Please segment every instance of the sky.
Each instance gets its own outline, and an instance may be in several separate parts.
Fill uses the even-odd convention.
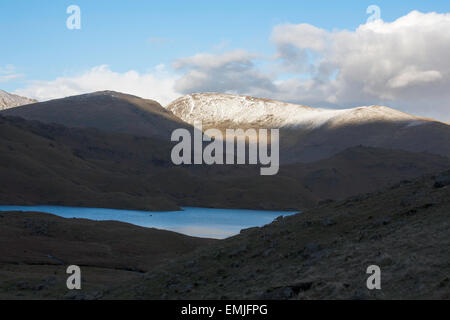
[[[406,1],[344,1],[230,0],[226,1],[68,0],[1,0],[0,5],[0,89],[40,100],[45,100],[100,90],[115,90],[157,100],[164,105],[182,95],[197,92],[222,92],[251,95],[319,107],[342,108],[379,104],[386,105],[414,114],[450,122],[450,0]],[[80,29],[68,29],[67,24],[73,13],[66,13],[71,4],[80,7]],[[377,9],[367,12],[369,5]]]

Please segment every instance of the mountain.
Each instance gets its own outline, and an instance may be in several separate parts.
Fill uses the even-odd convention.
[[[238,165],[216,166],[173,166],[170,157],[172,144],[163,139],[99,131],[91,128],[70,128],[56,124],[48,124],[16,118],[0,117],[0,204],[32,205],[39,204],[167,211],[176,210],[183,206],[227,208],[291,210],[312,207],[321,200],[341,198],[375,190],[388,184],[415,177],[419,175],[444,170],[450,167],[450,159],[437,155],[362,147],[356,147],[345,150],[330,158],[312,163],[299,163],[281,166],[278,176],[260,176],[259,166]]]
[[[332,199],[337,200],[360,194],[374,192],[388,185],[392,185],[401,181],[405,181],[418,176],[450,169],[450,158],[426,153],[414,153],[401,150],[382,149],[378,148],[357,146],[349,148],[336,154],[329,158],[309,163],[299,163],[282,166],[279,174],[288,176],[305,186],[305,188],[321,199]]]
[[[196,206],[234,208],[252,208],[261,209],[306,207],[314,204],[319,199],[292,180],[278,175],[267,179],[260,177],[258,168],[241,168],[237,166],[221,166],[214,168],[202,166],[175,167],[170,160],[172,143],[166,140],[153,137],[145,137],[102,131],[90,128],[70,128],[56,124],[47,124],[20,118],[0,117],[0,203],[21,205],[42,204],[166,211],[178,210],[180,206]],[[244,171],[246,178],[242,177]]]
[[[309,130],[318,129],[322,127],[337,127],[372,122],[402,122],[407,123],[411,126],[419,125],[433,120],[415,116],[383,106],[377,106],[361,107],[353,109],[336,110],[326,109],[317,109],[306,106],[280,102],[275,100],[228,94],[206,93],[188,95],[180,98],[168,105],[167,109],[183,120],[192,124],[195,120],[202,121],[206,126],[213,125],[221,126],[225,124],[234,127],[253,125],[258,128],[284,128]]]
[[[178,128],[189,128],[190,126],[172,114],[155,101],[141,98],[135,96],[109,91],[102,91],[89,94],[80,95],[33,104],[3,111],[0,114],[8,116],[15,116],[30,120],[37,120],[42,122],[62,124],[68,127],[90,127],[105,131],[130,134],[139,136],[158,137],[169,139],[172,131]]]
[[[175,210],[179,209],[175,202],[164,196],[137,173],[132,174],[128,171],[138,172],[143,165],[138,166],[141,155],[146,155],[145,165],[150,172],[159,161],[158,155],[168,153],[169,149],[163,143],[150,138],[143,143],[138,139],[131,136],[109,133],[103,133],[94,129],[67,128],[60,125],[26,121],[20,118],[9,118],[0,117],[0,178],[2,182],[0,189],[0,203],[24,205],[35,204],[45,204],[79,206],[90,206],[110,208],[131,208],[143,210]],[[132,168],[123,168],[118,159],[134,156],[129,150],[134,150],[137,155]],[[142,148],[141,152],[126,146],[132,145],[136,148]],[[147,156],[150,152],[155,156]]]
[[[310,107],[251,97],[226,94],[203,93],[188,95],[180,98],[168,105],[167,109],[188,123],[193,124],[195,120],[202,121],[204,128],[217,128],[221,129],[230,128],[281,128],[280,135],[281,158],[283,162],[311,162],[326,158],[350,147],[361,145],[382,148],[399,149],[415,152],[427,152],[446,156],[450,156],[450,126],[432,119],[428,119],[412,115],[383,106],[372,106],[341,110],[315,109]]]
[[[0,110],[3,110],[7,109],[21,106],[29,104],[36,103],[37,101],[38,100],[31,99],[13,94],[0,90]]]

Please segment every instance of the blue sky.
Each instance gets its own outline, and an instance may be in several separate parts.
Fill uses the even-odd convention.
[[[0,53],[0,68],[14,67],[14,72],[21,77],[0,82],[0,88],[12,92],[25,87],[31,82],[38,80],[50,81],[60,77],[71,77],[99,65],[108,65],[111,70],[120,73],[132,70],[142,73],[149,72],[162,63],[168,67],[177,59],[203,53],[217,54],[241,49],[267,56],[275,54],[277,50],[270,38],[274,27],[284,23],[298,24],[306,23],[328,31],[348,29],[353,31],[367,20],[366,8],[374,3],[380,7],[383,21],[391,22],[413,11],[446,13],[450,11],[450,0],[406,1],[320,1],[282,0],[272,1],[254,0],[202,1],[152,1],[78,0],[68,1],[42,0],[38,1],[24,0],[1,0],[0,5],[0,35],[3,44]],[[73,3],[81,8],[82,30],[68,30],[66,26],[66,8]]]
[[[0,5],[0,34],[4,45],[0,53],[0,65],[12,64],[25,77],[1,85],[4,89],[13,91],[22,86],[29,80],[48,80],[64,75],[75,73],[97,65],[107,64],[116,71],[121,72],[131,69],[143,72],[159,64],[168,64],[176,58],[193,55],[198,52],[218,51],[219,47],[230,49],[243,47],[251,51],[271,53],[274,49],[267,40],[274,25],[286,22],[295,23],[309,23],[325,29],[353,29],[365,22],[368,16],[365,11],[368,6],[375,3],[380,7],[383,20],[391,21],[415,9],[422,11],[450,12],[450,1],[435,1],[281,1],[242,0],[214,1],[149,1],[85,0],[65,1],[43,0],[1,0]],[[65,25],[67,17],[66,9],[71,3],[80,6],[82,13],[82,30],[68,30]]]

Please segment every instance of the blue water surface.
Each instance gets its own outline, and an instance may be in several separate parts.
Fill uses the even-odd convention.
[[[50,206],[0,206],[0,211],[33,211],[49,213],[66,218],[81,218],[100,221],[120,221],[144,227],[154,228],[173,231],[192,236],[210,238],[223,239],[238,234],[241,229],[253,227],[260,227],[272,222],[276,217],[292,215],[298,212],[253,210],[229,209],[218,209],[191,207],[183,207],[183,211],[169,212],[153,212],[130,210],[72,207]]]

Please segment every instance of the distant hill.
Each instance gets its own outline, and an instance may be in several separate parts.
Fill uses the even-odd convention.
[[[283,163],[303,162],[312,162],[327,158],[348,148],[360,145],[382,148],[396,149],[414,152],[427,152],[446,156],[450,156],[450,125],[438,121],[412,115],[383,106],[370,106],[351,109],[339,110],[318,109],[266,99],[235,95],[210,93],[188,95],[180,98],[168,105],[167,109],[183,120],[191,124],[195,121],[202,121],[205,128],[281,128],[281,134],[280,143],[281,147],[280,156]]]
[[[17,95],[6,92],[7,91],[0,90],[0,110],[3,110],[29,104],[35,103],[39,102],[37,100],[31,99]]]
[[[167,211],[177,210],[182,205],[212,206],[227,208],[287,208],[312,206],[318,199],[301,186],[293,189],[293,181],[282,177],[274,177],[264,180],[260,179],[259,171],[252,168],[244,169],[253,179],[242,181],[240,168],[221,166],[211,171],[207,167],[199,166],[175,167],[170,160],[171,144],[157,138],[139,137],[131,135],[105,132],[94,129],[80,128],[69,128],[55,124],[47,124],[15,118],[0,118],[0,178],[2,182],[0,186],[0,204],[43,204]]]
[[[43,204],[150,210],[175,210],[182,206],[195,206],[225,208],[260,209],[304,209],[328,198],[335,199],[371,191],[390,183],[450,168],[450,159],[441,156],[373,148],[357,147],[345,150],[331,158],[308,164],[300,163],[282,166],[277,176],[260,176],[259,166],[174,166],[170,159],[171,144],[161,139],[106,132],[84,128],[68,128],[62,125],[48,124],[16,118],[0,118],[0,204]]]
[[[341,199],[363,193],[374,192],[388,185],[397,183],[400,181],[427,174],[450,169],[450,158],[426,153],[415,153],[399,150],[385,149],[357,146],[345,150],[329,158],[311,163],[300,163],[283,166],[279,175],[290,176],[303,185],[315,195],[322,199]]]
[[[42,122],[62,124],[68,127],[89,127],[111,132],[123,133],[140,136],[169,138],[172,131],[178,128],[189,128],[190,126],[178,118],[161,106],[158,102],[112,91],[98,92],[48,101],[15,108],[3,111],[0,114],[8,116],[17,116],[29,120],[37,120]]]

